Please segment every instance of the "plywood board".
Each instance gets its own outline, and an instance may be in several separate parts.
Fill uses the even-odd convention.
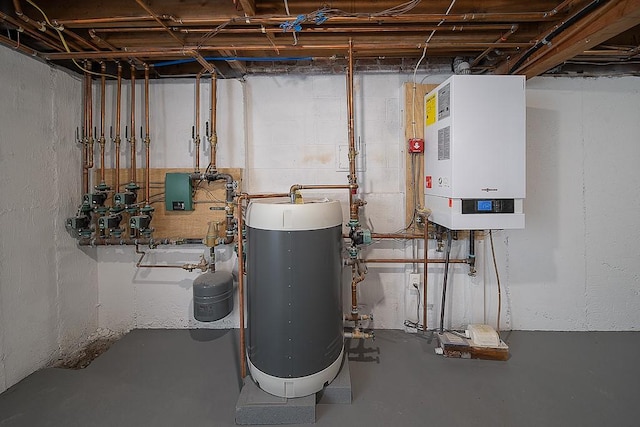
[[[409,138],[424,138],[424,96],[438,85],[426,84],[416,84],[414,93],[414,85],[411,81],[404,84],[404,96],[405,102],[404,106],[405,116],[405,143],[407,148]],[[405,183],[406,192],[405,223],[407,226],[410,224],[416,204],[420,207],[424,207],[424,154],[418,154],[410,153],[405,148],[405,172],[406,170]],[[416,178],[412,179],[412,171],[413,171]],[[416,202],[418,203],[414,203],[414,195]],[[414,166],[412,169],[412,161]]]
[[[226,190],[224,181],[194,183],[194,187],[198,184],[194,197],[194,211],[166,211],[164,200],[164,186],[165,174],[169,172],[193,172],[193,169],[181,168],[157,168],[150,170],[150,199],[154,210],[151,225],[155,230],[153,234],[154,238],[183,239],[199,239],[205,237],[208,229],[208,223],[212,221],[220,222],[219,235],[224,238],[225,228],[225,204]],[[138,201],[143,201],[145,196],[144,185],[145,174],[144,169],[138,169],[136,173],[136,182],[141,188],[138,192]],[[238,183],[237,192],[241,192],[241,182],[242,170],[238,168],[222,168],[218,172],[230,174]],[[125,186],[129,181],[129,169],[120,169],[120,192],[125,191]],[[114,184],[115,169],[106,169],[105,174],[105,180],[108,185]],[[122,227],[128,224],[128,214],[124,213],[125,218],[122,223]],[[95,171],[94,182],[99,182],[99,172]],[[110,206],[112,202],[111,196],[106,204]],[[129,230],[127,228],[124,232],[128,234]]]

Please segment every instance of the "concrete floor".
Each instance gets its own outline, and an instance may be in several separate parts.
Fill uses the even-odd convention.
[[[406,334],[399,331],[378,331],[375,342],[350,343],[350,365],[353,388],[353,403],[349,405],[318,405],[316,426],[609,426],[640,426],[640,333],[627,332],[605,333],[511,332],[502,337],[510,344],[511,358],[507,362],[449,359],[434,354],[435,343],[427,336]],[[85,369],[77,371],[51,368],[36,372],[0,395],[0,426],[177,426],[190,425],[224,427],[234,425],[235,406],[240,388],[237,363],[237,331],[135,330],[127,335]]]

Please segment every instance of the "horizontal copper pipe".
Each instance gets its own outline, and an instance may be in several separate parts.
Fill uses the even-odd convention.
[[[436,25],[426,26],[422,25],[418,26],[402,25],[349,26],[333,27],[307,27],[301,29],[300,33],[339,33],[400,32],[425,32],[434,30],[443,31],[462,31],[466,32],[473,31],[492,31],[507,30],[511,28],[513,24],[475,24],[457,25],[451,24],[438,26]],[[239,28],[224,28],[217,30],[216,34],[282,33],[282,29],[278,27],[266,28],[258,26],[252,27],[243,27]],[[165,28],[153,27],[111,27],[109,28],[99,28],[91,31],[103,33],[128,33],[151,32],[164,32]],[[182,33],[210,33],[212,28],[204,27],[173,27],[174,31]]]
[[[362,259],[363,262],[368,263],[391,263],[404,264],[423,263],[426,261],[422,258],[412,258],[410,259]],[[445,259],[428,259],[426,263],[433,264],[445,263]],[[450,259],[449,262],[452,263],[467,264],[467,259]]]
[[[81,59],[123,59],[131,57],[148,58],[165,58],[163,59],[186,57],[193,57],[204,66],[213,69],[212,65],[206,62],[202,56],[196,52],[195,46],[182,49],[169,48],[165,49],[127,49],[120,52],[94,52],[50,53],[41,55],[48,60]],[[344,44],[290,45],[246,45],[212,46],[200,47],[199,52],[227,50],[241,52],[251,52],[276,49],[285,51],[326,50],[348,50],[348,44]],[[468,43],[430,42],[429,46],[430,50],[439,49],[459,48],[463,46],[470,50],[478,50],[490,47],[512,48],[519,47],[530,47],[533,43],[519,43],[472,42]],[[405,49],[410,50],[419,50],[424,47],[424,43],[399,43],[395,44],[379,43],[359,43],[354,45],[354,50],[376,50],[382,52],[389,50]]]
[[[493,23],[516,22],[538,22],[551,20],[560,11],[559,7],[550,11],[534,12],[499,13],[462,13],[440,14],[407,14],[392,16],[334,16],[329,18],[327,24],[355,24],[370,23],[374,24],[399,23],[462,23],[476,22]],[[207,18],[183,18],[170,20],[168,16],[161,16],[165,21],[169,20],[171,27],[202,25],[212,26],[230,23],[235,25],[250,24],[277,25],[291,20],[291,16],[285,15],[266,15],[260,16],[246,17],[242,16]],[[54,19],[55,23],[77,28],[90,27],[97,28],[101,26],[113,27],[114,23],[126,23],[147,22],[155,20],[154,16],[146,15],[135,17],[91,18],[79,19]]]
[[[36,39],[52,49],[60,52],[64,52],[65,50],[58,40],[52,40],[47,34],[42,32],[38,30],[35,30],[29,26],[23,25],[12,17],[7,15],[0,11],[0,20],[8,23],[16,29],[22,28],[25,33]]]

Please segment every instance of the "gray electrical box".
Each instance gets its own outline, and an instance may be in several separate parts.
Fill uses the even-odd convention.
[[[192,186],[191,177],[189,173],[167,173],[165,176],[165,211],[193,211]]]

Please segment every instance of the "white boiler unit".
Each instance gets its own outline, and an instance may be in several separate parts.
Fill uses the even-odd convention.
[[[453,230],[511,229],[524,228],[523,200],[525,196],[525,78],[521,76],[492,76],[454,75],[425,96],[425,204],[432,212],[431,221]]]

